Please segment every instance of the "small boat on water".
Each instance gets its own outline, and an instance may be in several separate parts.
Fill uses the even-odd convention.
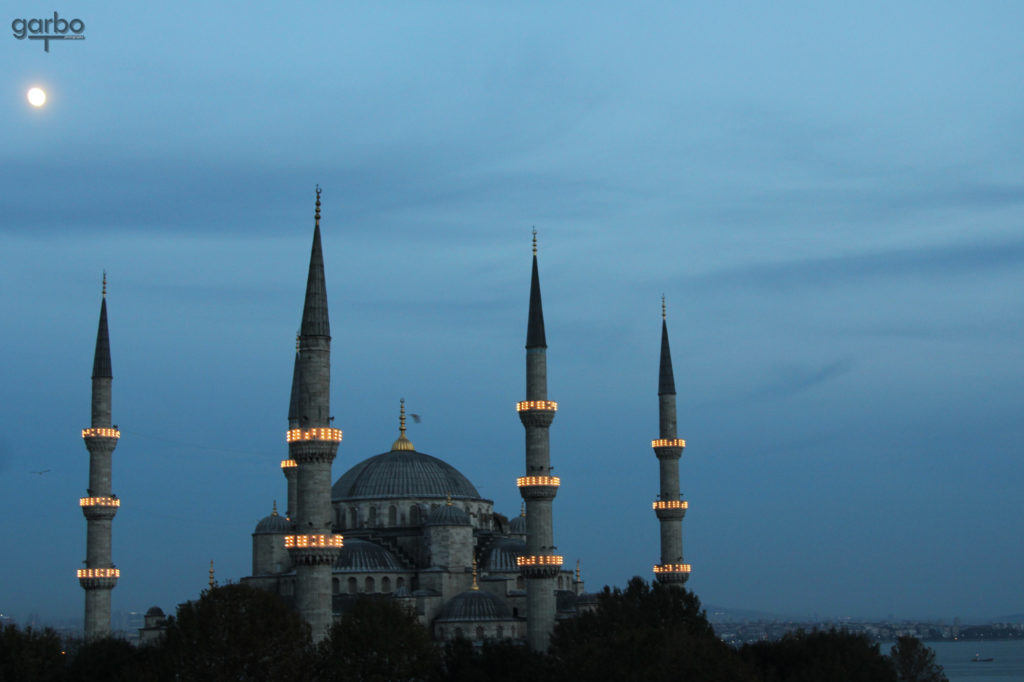
[[[982,662],[993,662],[994,658],[990,657],[986,658],[980,658],[980,654],[976,653],[974,658],[970,660],[975,663]]]

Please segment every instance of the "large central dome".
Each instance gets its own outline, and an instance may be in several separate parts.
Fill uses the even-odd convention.
[[[444,498],[449,495],[456,499],[481,499],[477,490],[469,480],[456,469],[438,458],[411,450],[394,450],[371,457],[355,465],[339,478],[332,488],[332,502],[337,502],[361,499],[404,498]]]

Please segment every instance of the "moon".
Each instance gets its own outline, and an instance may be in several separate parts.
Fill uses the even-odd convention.
[[[34,107],[38,108],[43,106],[46,102],[47,96],[44,90],[39,87],[33,87],[28,90],[27,95],[28,102]]]

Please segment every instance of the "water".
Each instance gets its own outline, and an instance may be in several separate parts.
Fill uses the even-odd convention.
[[[936,654],[936,662],[943,667],[944,671],[950,682],[1024,682],[1024,639],[995,641],[971,641],[925,642]],[[979,653],[981,658],[994,658],[991,663],[975,663],[970,661]],[[882,643],[881,652],[885,654],[889,653],[893,643]]]

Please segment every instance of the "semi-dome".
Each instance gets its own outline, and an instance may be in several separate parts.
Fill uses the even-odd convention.
[[[335,564],[335,570],[359,572],[364,571],[392,570],[402,570],[401,564],[389,550],[369,541],[346,537]]]
[[[254,534],[267,534],[286,533],[291,530],[291,522],[285,517],[279,515],[277,511],[275,501],[272,513],[259,521],[254,530]]]
[[[497,621],[502,620],[513,620],[510,608],[502,598],[488,591],[476,589],[472,589],[455,596],[445,604],[435,622]]]
[[[468,526],[472,524],[468,514],[460,508],[452,504],[445,504],[432,509],[428,515],[424,524],[425,525]]]
[[[448,496],[458,499],[481,499],[478,491],[468,479],[452,466],[435,457],[412,450],[392,450],[392,451],[371,457],[355,465],[339,478],[332,488],[332,502],[366,499],[398,498],[444,498]]]
[[[164,617],[165,615],[161,608],[158,606],[152,606],[146,611],[145,616],[158,617]]]
[[[494,573],[513,573],[519,571],[515,558],[526,554],[526,546],[523,541],[510,538],[498,538],[489,547],[483,559],[482,567],[485,572]]]

